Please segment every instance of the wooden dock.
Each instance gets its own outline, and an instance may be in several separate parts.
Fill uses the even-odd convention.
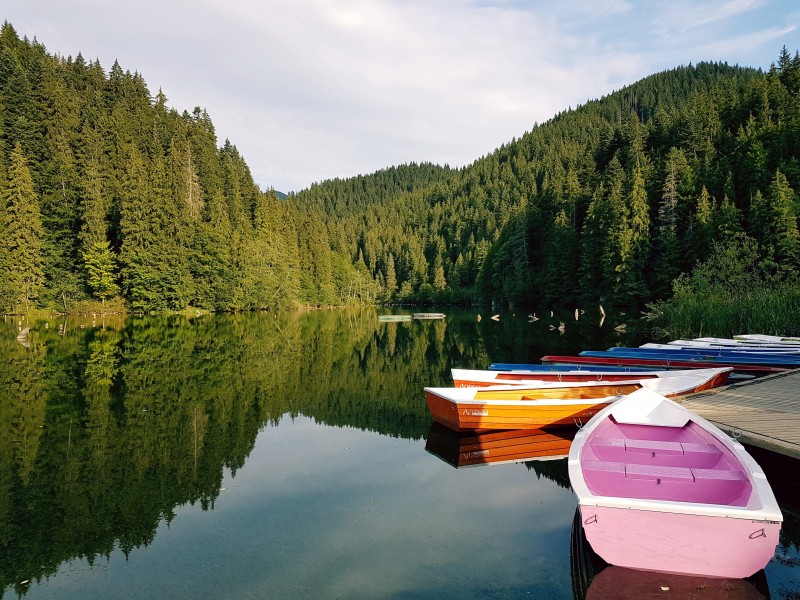
[[[789,371],[743,382],[688,396],[681,401],[688,408],[714,423],[724,431],[736,438],[741,442],[800,459],[800,369]]]

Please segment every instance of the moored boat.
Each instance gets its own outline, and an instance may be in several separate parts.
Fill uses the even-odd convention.
[[[782,353],[742,352],[733,350],[711,349],[704,350],[692,349],[682,349],[666,350],[647,348],[613,347],[603,351],[590,350],[582,351],[579,355],[599,357],[611,355],[632,358],[653,358],[669,360],[680,360],[697,361],[712,366],[719,363],[734,365],[757,365],[780,366],[791,368],[800,367],[800,355]]]
[[[610,366],[594,365],[590,366],[561,364],[521,363],[491,363],[487,370],[498,371],[517,371],[540,372],[569,371],[584,372],[589,371],[594,372],[603,371],[635,373],[654,370],[646,367]]]
[[[572,425],[578,422],[585,422],[601,408],[625,395],[646,386],[662,394],[673,397],[707,389],[712,386],[717,373],[692,372],[683,376],[614,382],[539,382],[535,386],[523,385],[492,386],[484,388],[448,388],[426,387],[424,391],[428,405],[434,420],[457,431],[500,429],[535,429],[552,426]]]
[[[413,316],[414,319],[422,320],[439,319],[443,319],[447,316],[443,313],[414,313]]]
[[[755,346],[742,344],[737,346],[730,346],[714,345],[710,343],[698,342],[691,343],[687,342],[679,343],[674,341],[666,344],[650,343],[642,344],[639,348],[648,350],[669,351],[679,350],[703,353],[713,353],[722,355],[730,353],[734,355],[741,354],[749,355],[758,354],[765,354],[770,356],[779,355],[785,355],[789,356],[793,355],[800,354],[800,347],[782,346]]]
[[[709,343],[717,345],[731,346],[732,345],[736,346],[765,347],[795,347],[800,346],[800,341],[791,341],[791,338],[779,338],[782,339],[787,339],[787,341],[778,341],[778,338],[767,338],[757,339],[741,338],[743,339],[733,338],[700,337],[690,340],[694,342]]]
[[[548,355],[541,357],[542,362],[547,364],[568,365],[582,365],[586,368],[597,365],[624,367],[649,367],[653,369],[665,368],[678,369],[703,369],[711,367],[732,367],[736,373],[757,374],[780,373],[792,367],[766,364],[744,363],[733,363],[722,361],[709,362],[697,359],[689,360],[679,358],[661,357],[646,357],[642,355],[634,358],[611,352],[604,352],[599,356],[570,356]]]
[[[736,340],[765,343],[782,344],[786,343],[791,344],[800,344],[800,337],[782,336],[759,334],[743,334],[734,336],[735,341]]]
[[[774,554],[782,520],[780,509],[763,471],[743,447],[706,420],[650,389],[643,388],[602,409],[578,432],[570,450],[568,465],[570,481],[577,496],[584,531],[593,550],[609,564],[629,568],[718,577],[744,578],[762,569]]]
[[[795,349],[790,347],[784,348],[769,347],[763,348],[722,348],[718,347],[700,348],[683,348],[666,344],[664,348],[654,347],[650,344],[645,344],[639,347],[611,347],[604,351],[595,351],[589,350],[584,352],[588,353],[599,352],[607,352],[622,353],[632,355],[660,355],[696,357],[704,359],[723,359],[732,358],[738,360],[757,362],[781,361],[788,362],[800,362],[800,358]]]
[[[403,322],[412,320],[412,315],[379,315],[378,319],[381,322]]]
[[[693,373],[697,374],[700,370],[663,370],[641,371],[634,372],[622,370],[611,370],[539,371],[535,372],[526,370],[503,371],[462,369],[452,368],[451,372],[455,387],[484,387],[492,385],[522,385],[542,381],[565,382],[581,382],[598,381],[613,382],[681,376]],[[731,370],[730,368],[709,369],[709,375],[713,371],[717,376],[709,387],[724,385],[728,380]]]

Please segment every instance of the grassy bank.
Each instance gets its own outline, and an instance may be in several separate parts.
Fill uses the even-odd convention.
[[[659,337],[674,339],[708,336],[728,338],[738,334],[749,333],[795,336],[800,335],[800,285],[788,285],[778,289],[756,289],[742,294],[732,294],[722,290],[676,301],[672,300],[650,305],[651,312],[648,318],[653,321],[655,334]]]
[[[791,269],[760,257],[756,242],[742,235],[733,243],[717,246],[705,262],[699,263],[690,275],[683,275],[673,282],[673,298],[648,305],[650,313],[647,317],[653,322],[655,336],[675,339],[706,336],[725,337],[748,333],[795,336],[800,335],[800,280],[790,275]]]

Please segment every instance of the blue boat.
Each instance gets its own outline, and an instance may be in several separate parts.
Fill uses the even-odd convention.
[[[700,362],[712,364],[741,365],[771,365],[792,368],[800,367],[800,356],[792,355],[788,356],[780,355],[748,353],[720,352],[714,351],[710,352],[690,350],[679,350],[669,351],[653,349],[633,348],[623,348],[619,347],[603,351],[586,351],[580,352],[580,356],[593,357],[656,359],[660,360]]]
[[[535,372],[574,371],[625,372],[652,371],[652,368],[644,367],[595,366],[575,365],[532,364],[504,363],[493,363],[489,365],[488,369],[494,371],[528,371]]]
[[[769,352],[746,352],[724,349],[698,349],[680,348],[670,349],[618,347],[613,347],[605,351],[616,354],[620,353],[628,355],[655,356],[665,355],[706,358],[720,358],[725,359],[732,358],[752,360],[782,361],[800,364],[800,355],[791,353]]]
[[[686,349],[700,351],[729,351],[753,353],[782,354],[800,354],[800,346],[794,347],[779,347],[762,345],[758,346],[748,345],[743,344],[737,345],[732,345],[716,344],[708,342],[702,342],[691,340],[675,340],[667,344],[649,343],[644,344],[638,347],[648,349],[658,349],[665,350]]]

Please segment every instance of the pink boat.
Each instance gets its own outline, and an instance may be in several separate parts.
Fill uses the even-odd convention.
[[[598,412],[577,434],[570,450],[568,465],[570,481],[578,499],[583,529],[593,550],[608,563],[622,567],[703,576],[745,578],[764,568],[774,554],[782,520],[778,504],[762,470],[744,448],[708,421],[648,388],[641,388]]]

